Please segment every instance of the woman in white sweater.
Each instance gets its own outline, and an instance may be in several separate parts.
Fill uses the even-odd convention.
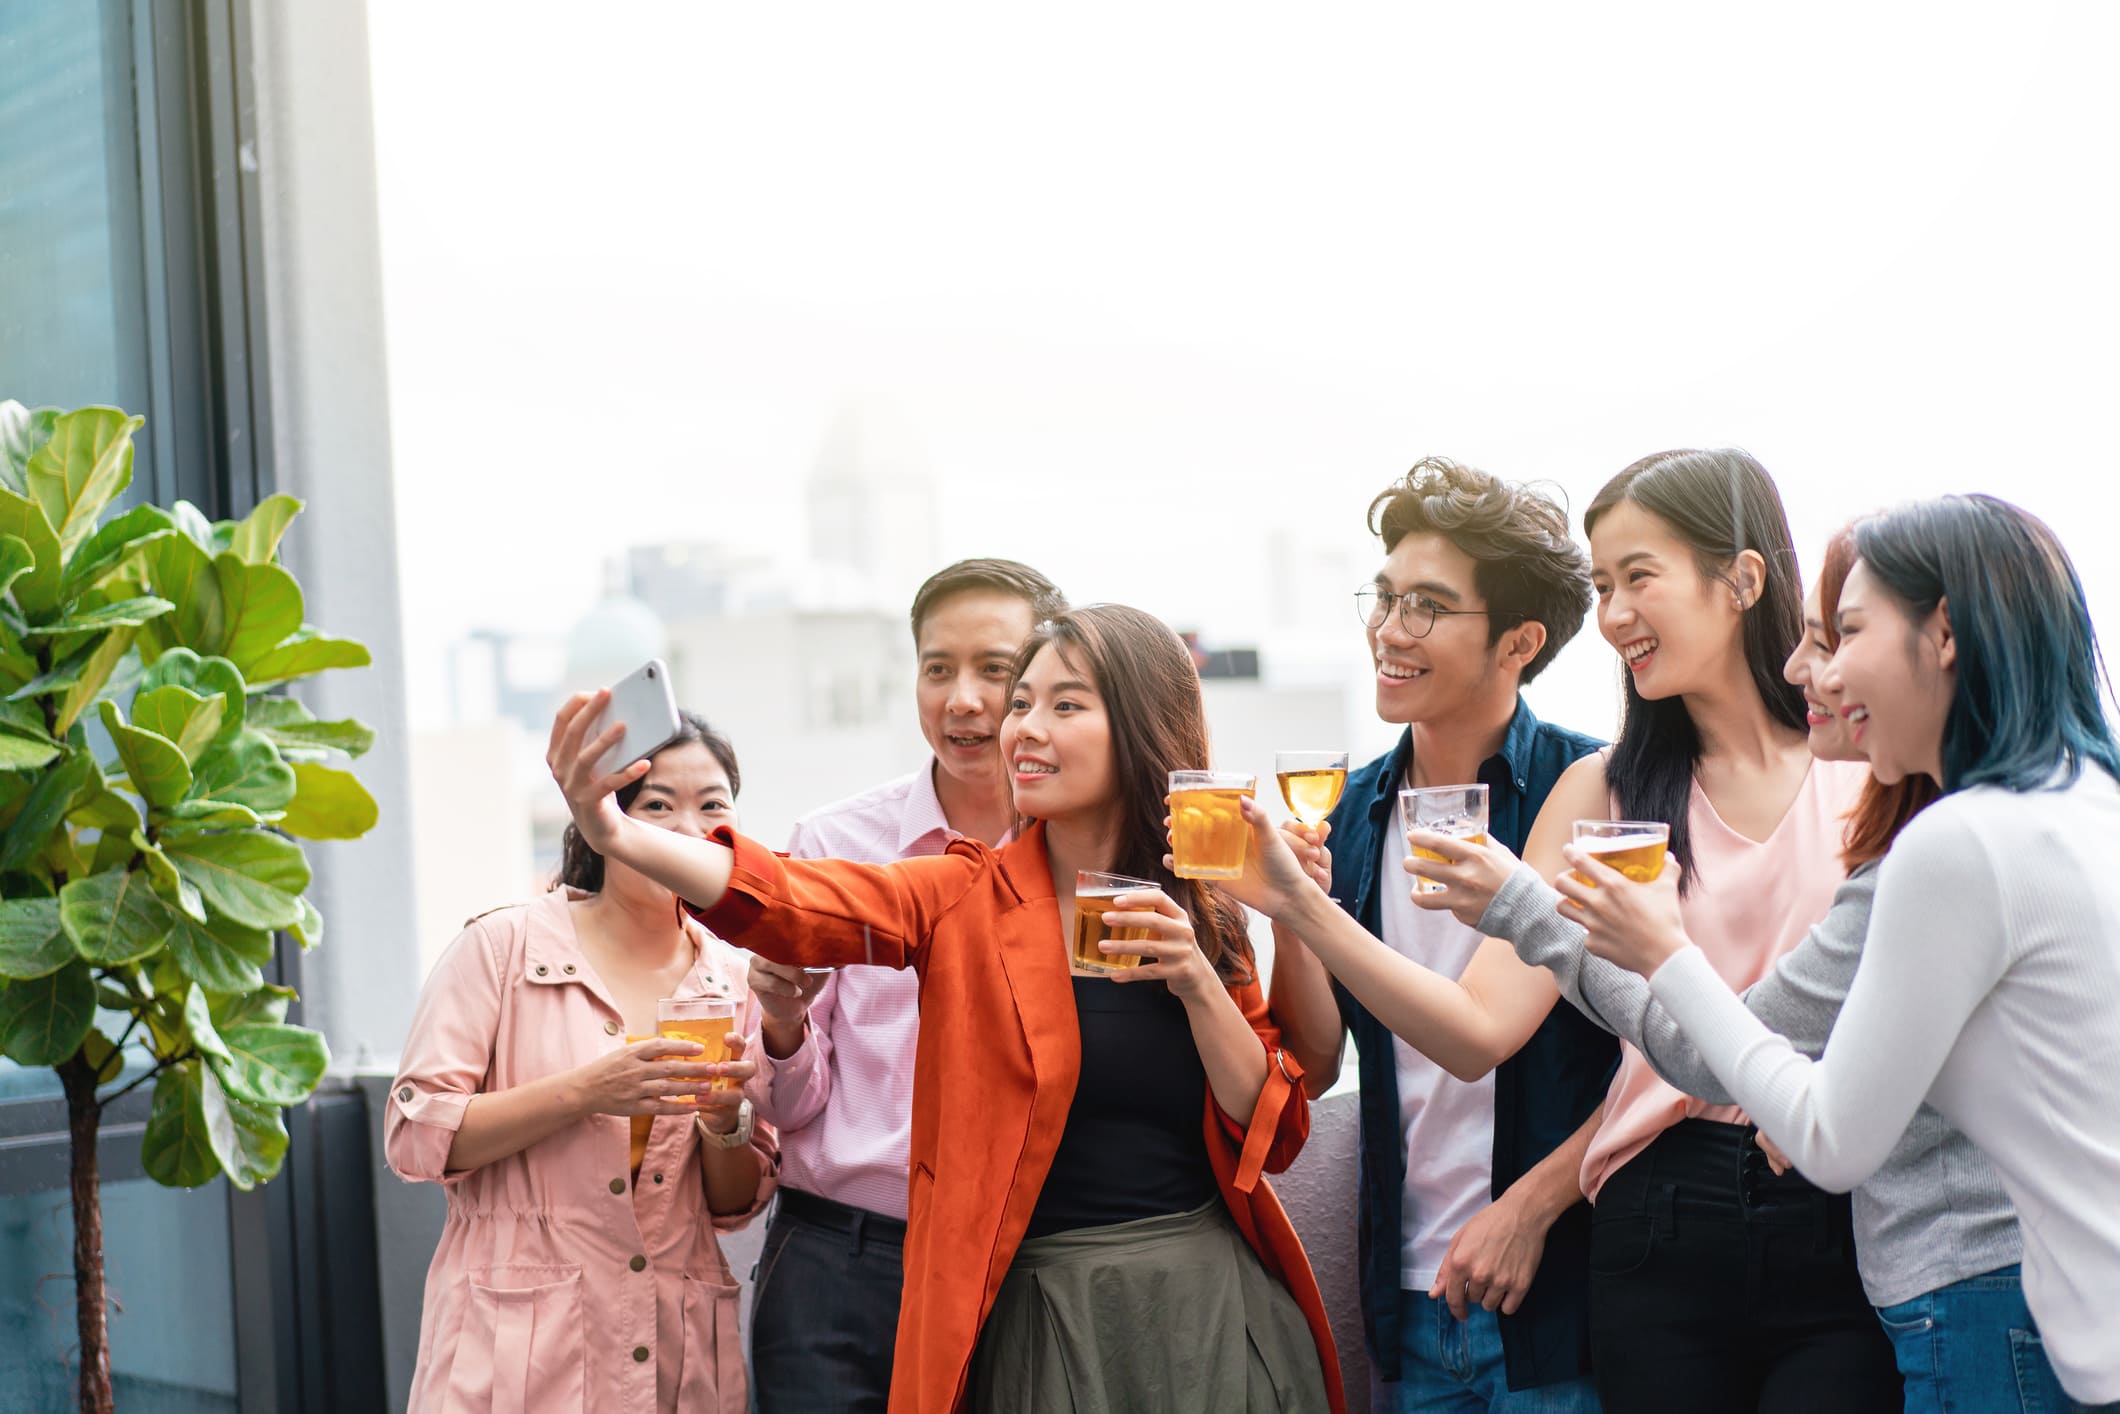
[[[1904,829],[1883,862],[1864,955],[1824,1054],[1813,1062],[1754,1018],[1683,934],[1672,869],[1656,885],[1634,885],[1571,848],[1570,861],[1599,887],[1563,877],[1559,886],[1588,928],[1590,950],[1639,972],[1753,1120],[1818,1185],[1844,1190],[1870,1177],[1926,1100],[1993,1160],[2023,1220],[2025,1296],[2040,1329],[2022,1333],[2026,1359],[2041,1346],[2069,1396],[2087,1409],[2120,1408],[2120,1110],[2111,1089],[2120,1068],[2120,749],[2100,701],[2101,663],[2079,579],[2052,531],[2034,517],[1992,497],[1943,497],[1864,522],[1857,530],[1858,561],[1839,602],[1840,647],[1827,671],[1857,744],[1886,783],[1920,772],[1938,781],[1946,795]]]

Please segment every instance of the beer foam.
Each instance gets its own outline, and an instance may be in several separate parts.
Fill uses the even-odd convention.
[[[1661,848],[1668,844],[1665,836],[1641,833],[1619,836],[1586,836],[1575,841],[1579,847],[1592,854],[1606,854],[1644,848]]]

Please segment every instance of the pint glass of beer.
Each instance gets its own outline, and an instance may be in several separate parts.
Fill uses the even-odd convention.
[[[735,1005],[726,998],[664,998],[657,1001],[658,1036],[700,1044],[703,1050],[696,1063],[707,1064],[727,1062],[730,1058],[728,1040],[735,1023]],[[709,1082],[709,1088],[719,1090],[734,1088],[736,1081],[726,1077],[718,1077]],[[693,1097],[672,1097],[680,1103],[698,1103]]]
[[[1151,930],[1143,928],[1114,928],[1106,926],[1102,914],[1116,909],[1115,900],[1122,895],[1159,892],[1161,887],[1156,883],[1098,871],[1077,871],[1071,962],[1076,969],[1108,973],[1137,967],[1142,960],[1139,954],[1102,952],[1097,945],[1108,939],[1115,942],[1137,941],[1154,936]]]
[[[1408,789],[1400,791],[1402,814],[1407,830],[1420,829],[1484,845],[1487,839],[1490,789],[1484,783]],[[1415,875],[1416,890],[1423,893],[1442,893],[1446,885]],[[1409,845],[1412,856],[1447,863],[1443,856]]]
[[[1599,862],[1638,883],[1650,882],[1659,877],[1663,869],[1669,838],[1669,825],[1663,822],[1596,820],[1576,820],[1573,825],[1574,843],[1598,858]],[[1596,887],[1595,883],[1578,871],[1571,871],[1576,879],[1587,886]]]
[[[1249,831],[1240,811],[1239,798],[1255,796],[1256,777],[1252,774],[1208,771],[1172,771],[1169,776],[1174,872],[1178,877],[1193,879],[1242,878]]]
[[[1346,752],[1298,751],[1276,752],[1276,775],[1282,797],[1290,812],[1302,823],[1315,827],[1325,820],[1337,803],[1343,790],[1347,773],[1348,758]]]

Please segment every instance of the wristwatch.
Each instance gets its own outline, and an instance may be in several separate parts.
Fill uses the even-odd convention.
[[[747,1098],[741,1101],[737,1111],[738,1119],[735,1128],[727,1133],[715,1131],[706,1125],[704,1115],[695,1116],[695,1127],[702,1141],[724,1149],[736,1149],[748,1145],[753,1137],[754,1121],[754,1110],[751,1101]]]

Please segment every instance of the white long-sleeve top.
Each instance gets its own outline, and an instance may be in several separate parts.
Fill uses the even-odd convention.
[[[1681,950],[1654,973],[1651,987],[1744,1109],[1814,1183],[1840,1191],[1862,1182],[1885,1160],[1924,1100],[1973,1139],[1995,1165],[2022,1221],[2024,1291],[2062,1385],[2075,1399],[2095,1405],[2120,1399],[2120,868],[2120,785],[2090,764],[2070,787],[2022,792],[1981,786],[1949,794],[1909,823],[1884,861],[1863,958],[1822,1057],[1813,1062],[1759,1022],[1695,947]]]

